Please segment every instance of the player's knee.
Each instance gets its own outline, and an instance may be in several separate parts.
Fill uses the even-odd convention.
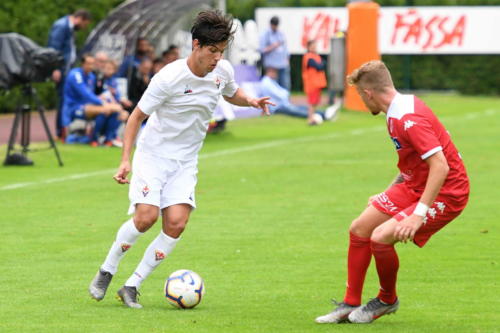
[[[148,230],[156,221],[158,218],[158,210],[156,209],[138,209],[135,214],[134,217],[134,222],[136,227],[139,232],[144,232]]]
[[[185,228],[188,221],[188,217],[180,215],[178,216],[171,216],[167,222],[167,226],[166,227],[168,234],[179,235],[183,232]]]
[[[372,230],[367,230],[367,229],[359,218],[355,218],[351,223],[349,230],[350,233],[360,237],[370,237],[371,231]]]

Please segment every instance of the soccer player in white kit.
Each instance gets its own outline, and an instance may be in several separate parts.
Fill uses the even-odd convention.
[[[181,59],[169,64],[153,77],[147,89],[129,119],[125,130],[121,164],[114,178],[120,184],[129,183],[127,176],[131,172],[130,155],[138,130],[144,120],[150,117],[139,138],[132,165],[134,171],[129,187],[130,208],[128,213],[134,216],[121,226],[104,262],[89,286],[89,293],[93,299],[102,300],[121,259],[139,237],[155,223],[161,210],[162,230],[147,248],[141,261],[134,272],[118,292],[119,299],[128,307],[142,308],[137,299],[139,287],[144,280],[173,250],[188,221],[192,209],[196,207],[194,193],[197,180],[197,159],[213,112],[221,94],[230,103],[241,106],[253,106],[268,114],[269,97],[255,99],[247,96],[234,81],[234,71],[229,62],[222,59],[223,53],[234,34],[232,18],[223,16],[219,11],[208,10],[199,13],[192,26],[192,52],[187,59]]]

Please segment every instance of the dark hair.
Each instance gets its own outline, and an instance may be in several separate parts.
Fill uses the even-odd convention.
[[[207,10],[199,13],[196,18],[191,29],[192,40],[198,39],[200,46],[213,45],[223,42],[232,40],[234,34],[233,25],[233,20],[231,16],[224,16],[220,10]]]
[[[85,53],[83,54],[82,54],[80,58],[82,66],[85,62],[86,62],[87,58],[95,58],[89,53]]]
[[[276,25],[279,25],[279,17],[275,16],[273,16],[270,21],[270,24],[278,26]]]
[[[162,56],[164,56],[171,53],[174,50],[178,49],[178,46],[174,44],[171,44],[166,50],[162,52]]]
[[[89,11],[85,9],[77,9],[73,14],[74,17],[79,17],[83,19],[83,20],[90,21],[91,19],[91,15]]]

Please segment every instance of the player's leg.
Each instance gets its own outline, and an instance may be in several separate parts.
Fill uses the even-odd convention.
[[[349,231],[350,235],[348,254],[348,274],[346,292],[343,302],[337,304],[337,307],[329,314],[316,318],[316,322],[321,323],[338,323],[346,320],[348,315],[361,304],[361,298],[363,286],[367,270],[369,266],[371,258],[370,235],[375,228],[390,219],[390,215],[383,213],[372,205],[370,205],[361,213],[359,217],[352,221]]]
[[[197,179],[196,178],[197,169],[196,166],[196,161],[184,162],[172,160],[164,160],[167,180],[163,185],[161,193],[160,204],[163,225],[162,230],[159,234],[147,248],[141,261],[133,274],[127,281],[124,286],[119,292],[119,296],[124,303],[130,307],[142,307],[137,302],[137,291],[142,283],[151,273],[171,252],[175,247],[188,221],[191,211],[195,206],[194,191]]]
[[[133,218],[128,220],[121,226],[104,262],[89,287],[89,292],[94,299],[101,300],[104,296],[112,277],[116,272],[120,261],[130,247],[135,243],[139,236],[150,228],[158,219],[160,203],[161,181],[160,175],[164,172],[162,165],[152,156],[138,152],[134,154],[133,167],[134,173],[129,188],[130,207],[128,214],[134,214]]]
[[[91,138],[90,138],[92,147],[93,146],[97,146],[98,144],[98,140],[101,134],[103,134],[106,127],[106,125],[108,121],[108,116],[103,113],[97,115],[94,119],[94,127],[92,131]]]
[[[379,294],[365,305],[352,312],[349,316],[349,321],[356,323],[369,323],[383,315],[393,313],[399,308],[399,304],[396,292],[396,286],[397,274],[399,267],[399,261],[394,245],[397,241],[394,237],[394,234],[398,221],[395,217],[378,226],[373,230],[370,240],[371,251],[374,257],[379,278],[380,287]]]
[[[138,290],[143,281],[151,274],[172,251],[178,242],[188,220],[192,207],[186,204],[178,204],[162,209],[163,223],[163,227],[160,233],[150,244],[146,250],[142,259],[134,273],[126,282],[124,286],[118,291],[118,295],[125,305],[129,307],[138,308],[142,307],[137,301]]]
[[[125,254],[143,233],[149,229],[154,224],[158,217],[158,207],[146,204],[137,204],[134,217],[126,221],[120,228],[117,233],[116,238],[109,251],[104,262],[96,274],[89,287],[89,292],[91,297],[99,301],[103,299],[113,276],[117,271],[119,262]]]

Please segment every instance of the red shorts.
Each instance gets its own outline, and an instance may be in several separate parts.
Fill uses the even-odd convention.
[[[319,104],[320,102],[321,93],[322,89],[313,89],[315,90],[310,90],[305,94],[307,94],[307,98],[308,104],[313,105],[315,106]]]
[[[423,247],[433,234],[437,232],[461,213],[465,207],[468,199],[468,194],[461,197],[454,197],[438,195],[424,218],[425,224],[415,233],[414,242],[418,247]],[[374,207],[383,213],[387,214],[399,221],[412,214],[419,200],[421,195],[409,188],[404,183],[400,183],[393,186],[384,192],[380,193],[372,203]]]

